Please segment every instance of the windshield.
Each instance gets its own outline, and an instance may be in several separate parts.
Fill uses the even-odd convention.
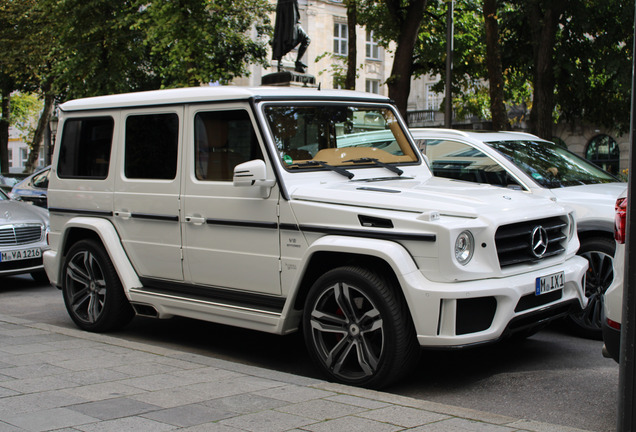
[[[265,114],[280,158],[284,166],[290,170],[322,169],[336,167],[348,168],[357,167],[380,166],[387,167],[387,164],[414,163],[418,161],[418,157],[394,114],[389,108],[383,107],[333,105],[308,105],[288,106],[270,105],[265,107]],[[392,167],[390,168],[394,173],[399,172]]]
[[[518,167],[529,175],[540,185],[547,188],[555,188],[582,185],[618,182],[618,179],[590,162],[551,142],[537,141],[496,141],[486,143],[504,155]]]

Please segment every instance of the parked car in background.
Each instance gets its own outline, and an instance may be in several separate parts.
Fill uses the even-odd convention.
[[[0,276],[29,273],[36,281],[49,282],[44,270],[42,254],[47,248],[46,236],[49,226],[48,212],[41,208],[10,199],[4,191],[0,190]]]
[[[18,183],[14,185],[11,191],[11,197],[34,204],[40,207],[47,208],[47,199],[50,170],[50,166],[49,166],[34,173]]]
[[[2,175],[0,175],[0,190],[2,190],[7,193],[9,193],[15,183],[9,179]]]
[[[614,205],[618,196],[626,189],[627,184],[588,161],[572,153],[563,147],[530,134],[517,132],[482,132],[436,129],[410,129],[421,151],[427,157],[434,176],[479,183],[484,183],[529,192],[533,194],[548,197],[575,210],[581,246],[578,253],[590,262],[585,289],[589,305],[581,312],[567,318],[567,324],[582,337],[601,339],[601,297],[613,280],[612,263],[615,249],[614,234]]]
[[[604,344],[603,351],[603,356],[612,358],[619,363],[620,343],[620,338],[622,318],[623,283],[624,277],[625,255],[626,226],[627,206],[627,198],[625,193],[617,199],[615,209],[615,229],[616,251],[613,264],[614,274],[614,278],[611,284],[604,294],[603,299],[602,330]]]
[[[13,186],[23,180],[27,175],[19,173],[2,173],[0,176],[0,189],[4,191],[6,194],[10,195]]]

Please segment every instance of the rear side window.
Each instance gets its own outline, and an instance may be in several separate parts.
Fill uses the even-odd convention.
[[[93,117],[89,118],[75,118],[66,120],[62,134],[58,162],[57,173],[60,178],[104,179],[108,176],[112,142],[114,122],[111,117]]]
[[[125,146],[125,176],[130,179],[150,179],[171,180],[176,177],[177,167],[179,127],[179,116],[173,112],[165,114],[135,115],[128,117],[126,121]]]

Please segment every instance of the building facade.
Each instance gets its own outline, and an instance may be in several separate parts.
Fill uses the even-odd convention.
[[[316,77],[316,83],[323,88],[338,88],[338,76],[345,76],[346,59],[349,41],[347,33],[348,27],[345,5],[342,0],[299,0],[301,25],[312,40],[302,61],[308,65],[307,73]],[[618,135],[615,131],[599,128],[592,125],[572,125],[560,124],[555,126],[553,139],[577,154],[590,160],[616,175],[624,174],[628,166],[629,152],[629,135]],[[388,95],[386,81],[390,75],[393,62],[393,44],[386,50],[379,45],[371,33],[363,27],[356,26],[357,69],[356,90]],[[411,127],[444,127],[444,115],[441,109],[445,95],[433,91],[432,87],[443,77],[435,76],[424,76],[413,80],[408,101],[408,122]],[[277,62],[272,60],[268,68],[253,66],[251,76],[235,80],[235,84],[239,85],[260,86],[262,76],[277,71]],[[481,119],[470,119],[452,126],[457,127],[477,129],[489,128],[488,122]],[[293,50],[282,59],[283,67],[293,71],[297,51]],[[520,130],[528,130],[521,123]],[[271,0],[272,4],[276,5],[276,0]]]
[[[9,164],[8,169],[3,166],[1,172],[10,173],[23,173],[25,168],[29,152],[29,146],[24,140],[21,131],[14,127],[9,127],[8,156]],[[44,149],[41,149],[38,159],[37,169],[44,167]]]
[[[349,44],[346,8],[342,0],[298,0],[302,27],[312,40],[302,61],[308,66],[306,73],[315,77],[321,88],[328,89],[339,88],[338,76],[343,77],[346,73],[346,61]],[[385,82],[390,75],[393,59],[390,46],[388,51],[378,44],[372,33],[360,26],[356,26],[357,73],[356,90],[365,91],[387,96],[388,92]],[[250,76],[234,80],[235,85],[260,86],[263,75],[278,71],[278,61],[271,60],[270,67],[252,66]],[[282,68],[293,70],[298,51],[294,49],[282,58]],[[270,0],[274,6],[277,0]],[[272,16],[272,23],[276,17]]]

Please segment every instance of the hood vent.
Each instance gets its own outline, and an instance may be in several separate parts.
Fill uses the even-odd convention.
[[[357,190],[372,191],[376,192],[391,193],[401,193],[401,191],[399,190],[388,189],[373,187],[358,187]]]

